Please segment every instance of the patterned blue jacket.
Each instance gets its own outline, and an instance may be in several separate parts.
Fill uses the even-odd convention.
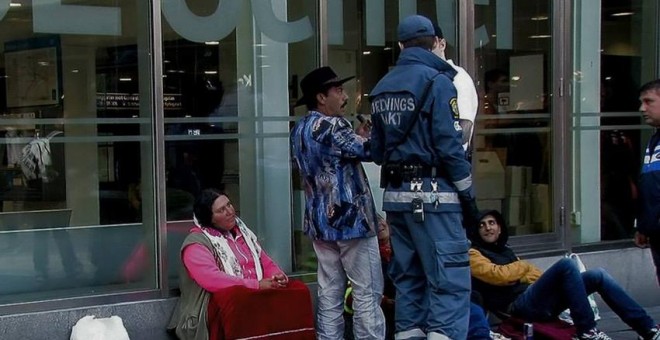
[[[655,134],[651,138],[647,146],[639,180],[639,196],[640,200],[637,224],[638,231],[644,235],[656,237],[660,236],[660,130],[656,130]]]
[[[361,160],[370,160],[369,141],[354,132],[351,125],[345,118],[327,116],[315,111],[310,111],[307,116],[297,123],[291,133],[291,142],[293,158],[300,172],[303,183],[306,200],[304,222],[304,233],[313,239],[331,241],[346,240],[374,236],[377,228],[375,207],[367,178],[361,164]]]

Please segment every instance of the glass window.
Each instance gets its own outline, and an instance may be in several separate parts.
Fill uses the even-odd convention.
[[[658,27],[653,13],[657,12],[657,1],[635,1],[625,2],[605,0],[575,3],[574,76],[573,162],[577,171],[573,185],[574,206],[573,217],[573,243],[589,243],[612,240],[630,239],[634,232],[634,214],[637,206],[636,183],[645,146],[652,132],[651,128],[645,125],[638,110],[639,106],[638,91],[641,85],[656,78],[658,41],[654,37]]]
[[[410,15],[417,14],[424,15],[440,27],[447,42],[446,58],[457,60],[457,4],[456,0],[380,1],[365,1],[348,2],[336,1],[328,2],[328,57],[328,64],[341,76],[356,76],[356,80],[345,83],[344,88],[349,97],[349,102],[346,110],[348,118],[355,119],[357,114],[371,115],[368,95],[377,83],[396,62],[400,51],[397,39],[397,27],[400,20]],[[377,209],[381,211],[383,191],[379,186],[380,167],[374,164],[365,162],[363,165],[369,179]]]
[[[509,225],[512,236],[554,232],[555,228],[550,217],[552,208],[551,155],[552,146],[550,129],[553,110],[550,99],[552,86],[552,2],[547,0],[522,1],[512,0],[497,0],[493,1],[475,1],[475,41],[476,79],[481,99],[476,131],[473,175],[479,209],[500,209]]]
[[[148,2],[105,1],[79,1],[74,5],[64,5],[59,2],[13,1],[0,5],[0,52],[0,222],[0,255],[3,259],[0,282],[0,303],[13,303],[150,288],[155,288],[155,268],[149,260],[154,257],[154,217],[152,111],[150,105],[149,22],[140,18],[149,18]]]
[[[456,58],[456,34],[457,28],[456,18],[457,4],[456,0],[418,1],[375,1],[366,0],[362,1],[328,1],[325,8],[326,31],[321,32],[326,39],[327,55],[322,56],[340,77],[356,76],[355,80],[344,83],[344,89],[350,98],[346,110],[348,118],[356,121],[357,114],[369,115],[368,94],[380,79],[396,61],[399,51],[397,43],[396,29],[399,19],[415,13],[427,16],[441,27],[448,43],[447,58]],[[293,182],[294,187],[293,196],[295,255],[295,268],[303,272],[316,271],[316,259],[311,243],[302,233],[302,218],[304,211],[304,194],[300,185],[300,180],[294,169]],[[292,46],[290,61],[294,82],[291,86],[293,91],[299,91],[298,79],[319,65],[309,55],[309,51],[314,50],[311,40]],[[378,211],[382,205],[382,191],[379,187],[379,167],[372,163],[362,163],[369,179]],[[308,112],[304,106],[293,108],[297,120]],[[290,97],[298,98],[299,94]]]
[[[340,77],[356,76],[355,80],[344,83],[344,89],[350,98],[346,110],[348,119],[356,119],[357,114],[369,115],[368,94],[380,79],[396,61],[399,51],[396,34],[396,29],[399,18],[418,13],[426,16],[440,25],[448,42],[448,58],[456,57],[456,0],[421,1],[374,1],[328,1],[324,8],[327,30],[321,33],[326,37],[327,55],[323,56]],[[295,251],[294,268],[300,272],[315,272],[317,263],[311,242],[302,234],[302,230],[305,198],[297,172],[294,168],[293,179],[293,191],[294,247]],[[315,40],[309,39],[300,43],[291,45],[290,59],[289,63],[292,82],[290,99],[294,101],[301,96],[298,80],[318,65],[317,58],[310,58],[310,51],[316,51]],[[382,204],[382,191],[379,187],[379,167],[372,163],[362,163],[369,178],[376,205],[379,211]],[[308,112],[304,106],[293,107],[293,113],[298,120]],[[304,279],[313,280],[313,275]]]
[[[295,122],[306,114],[305,106],[294,107],[295,103],[302,96],[299,81],[311,70],[319,66],[320,59],[319,46],[320,40],[317,33],[319,25],[316,14],[319,10],[316,3],[304,0],[288,1],[290,15],[294,18],[308,16],[312,21],[314,29],[314,35],[302,41],[289,45],[289,58],[288,62],[289,72],[289,100],[290,122],[289,131]],[[292,170],[292,179],[291,206],[293,226],[292,234],[294,251],[292,267],[294,272],[301,275],[301,279],[312,282],[316,280],[317,260],[310,239],[303,232],[303,223],[305,198],[301,180],[296,167],[290,165]],[[338,2],[330,1],[327,6]]]
[[[300,218],[292,208],[301,198],[297,183],[292,180],[292,169],[289,160],[289,132],[291,121],[290,106],[299,96],[298,80],[318,63],[316,3],[300,0],[290,1],[280,0],[264,2],[230,1],[205,0],[192,2],[179,1],[163,3],[163,91],[165,98],[165,141],[166,193],[168,228],[168,276],[175,281],[181,264],[179,247],[192,226],[192,206],[197,195],[205,188],[215,188],[226,192],[246,225],[256,233],[267,252],[288,273],[299,272],[309,262],[303,249],[311,249],[306,238],[300,235]]]

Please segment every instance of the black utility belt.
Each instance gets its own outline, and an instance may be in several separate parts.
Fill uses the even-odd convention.
[[[438,167],[423,165],[392,163],[391,163],[389,164],[384,164],[381,168],[381,180],[380,184],[381,188],[386,188],[388,184],[395,188],[401,187],[402,182],[409,182],[414,179],[427,178],[445,177]]]

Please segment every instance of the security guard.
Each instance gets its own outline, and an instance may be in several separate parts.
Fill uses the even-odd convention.
[[[472,188],[471,166],[462,147],[462,135],[456,99],[456,90],[452,82],[456,72],[451,66],[431,52],[437,42],[433,25],[429,19],[417,14],[404,19],[398,26],[399,45],[402,50],[396,65],[376,86],[370,95],[373,126],[371,137],[371,152],[375,163],[382,165],[381,186],[385,188],[383,207],[390,225],[393,256],[390,274],[396,288],[395,316],[396,320],[396,339],[467,339],[471,287],[468,254],[469,245],[462,224],[476,223],[477,211]]]

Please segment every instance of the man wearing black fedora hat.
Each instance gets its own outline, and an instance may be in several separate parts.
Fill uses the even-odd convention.
[[[342,339],[344,333],[343,300],[347,282],[351,281],[353,291],[354,333],[356,339],[385,339],[385,319],[380,306],[383,290],[383,282],[377,237],[377,217],[370,187],[361,162],[370,160],[369,123],[363,123],[354,131],[349,121],[344,118],[348,97],[343,88],[343,84],[354,77],[339,78],[330,67],[320,67],[310,72],[301,81],[302,97],[295,105],[306,105],[309,113],[296,124],[291,132],[292,155],[302,177],[306,200],[303,230],[306,235],[311,238],[318,262],[317,339]]]
[[[395,309],[395,339],[466,339],[469,320],[471,282],[468,253],[469,245],[463,225],[474,225],[478,214],[472,187],[471,168],[463,148],[456,89],[452,82],[457,72],[451,66],[432,52],[438,42],[433,24],[427,17],[412,15],[402,20],[397,29],[399,46],[402,50],[396,64],[377,84],[369,95],[373,125],[371,137],[372,160],[383,167],[381,184],[384,188],[383,203],[391,233],[392,257],[389,274],[396,288]]]

